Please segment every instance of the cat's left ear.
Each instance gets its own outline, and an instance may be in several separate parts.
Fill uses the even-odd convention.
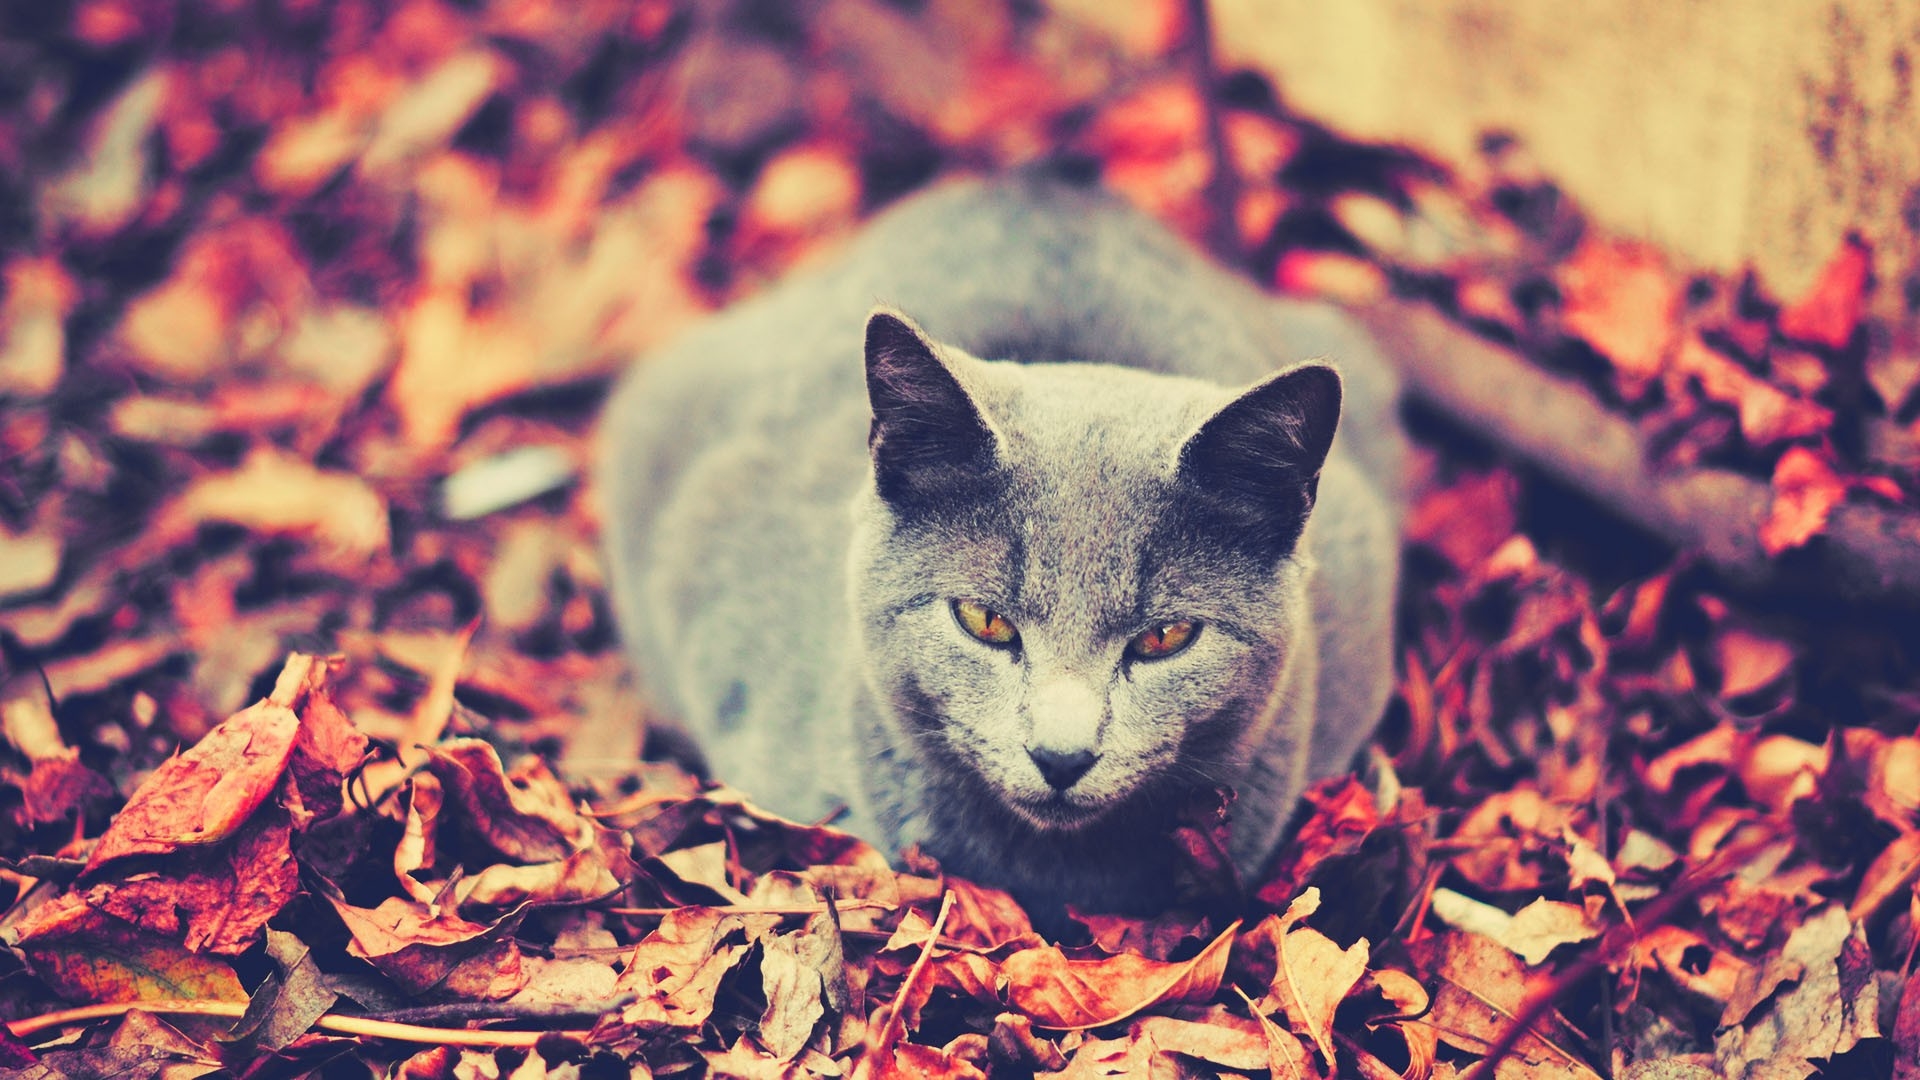
[[[1316,497],[1319,474],[1333,441],[1343,396],[1338,373],[1323,364],[1305,364],[1280,373],[1254,386],[1205,421],[1181,448],[1178,476],[1222,524],[1259,549],[1278,557],[1293,549]]]
[[[880,307],[870,314],[865,331],[865,366],[872,415],[869,442],[878,493],[889,502],[901,507],[923,500],[950,500],[965,493],[993,473],[999,441],[969,393],[945,363],[930,339],[910,320],[895,311]]]

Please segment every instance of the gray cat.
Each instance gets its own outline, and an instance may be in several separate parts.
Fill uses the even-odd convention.
[[[845,809],[844,827],[894,851],[916,843],[954,873],[1008,889],[1034,910],[1154,911],[1172,900],[1171,817],[1197,787],[1235,786],[1231,854],[1243,874],[1257,870],[1273,849],[1305,782],[1344,769],[1374,728],[1390,692],[1401,446],[1390,373],[1356,326],[1326,306],[1272,299],[1204,260],[1152,220],[1102,193],[1035,175],[941,187],[881,214],[831,267],[789,281],[709,321],[640,364],[608,406],[601,484],[617,610],[655,712],[686,726],[720,777],[775,811],[807,821]]]

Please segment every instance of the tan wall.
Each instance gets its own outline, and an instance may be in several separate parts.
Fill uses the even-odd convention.
[[[1222,64],[1252,64],[1270,73],[1288,105],[1355,137],[1409,143],[1453,164],[1472,163],[1481,133],[1502,128],[1519,136],[1548,172],[1606,227],[1659,243],[1688,264],[1726,270],[1752,263],[1775,295],[1796,296],[1853,227],[1875,247],[1878,313],[1897,316],[1909,278],[1920,288],[1920,105],[1915,96],[1915,68],[1920,65],[1920,0],[1213,0]]]

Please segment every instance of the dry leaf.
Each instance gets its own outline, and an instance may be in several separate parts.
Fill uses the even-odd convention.
[[[1660,375],[1675,341],[1681,284],[1656,249],[1636,242],[1590,235],[1557,271],[1563,298],[1562,323],[1569,332],[1582,338],[1612,362],[1625,396],[1638,399],[1646,386]]]
[[[111,917],[91,907],[78,895],[68,894],[46,902],[12,927],[9,935],[35,975],[67,999],[79,1002],[116,1002],[175,999],[244,1002],[248,997],[230,966],[223,961],[191,953],[180,945]]]
[[[1773,499],[1768,518],[1760,527],[1759,538],[1762,546],[1771,556],[1802,546],[1825,529],[1830,513],[1846,494],[1846,484],[1820,455],[1804,447],[1790,447],[1775,466],[1772,482]]]
[[[1240,923],[1234,922],[1194,958],[1180,963],[1161,962],[1130,954],[1095,960],[1068,959],[1056,945],[1026,949],[1009,956],[1000,967],[1009,1004],[1040,1026],[1057,1029],[1084,1029],[1118,1022],[1156,1004],[1207,1001],[1218,990]]]
[[[1849,234],[1833,257],[1824,267],[1807,293],[1781,311],[1778,324],[1782,336],[1835,349],[1843,348],[1851,340],[1863,313],[1866,289],[1872,270],[1872,251],[1857,234]]]

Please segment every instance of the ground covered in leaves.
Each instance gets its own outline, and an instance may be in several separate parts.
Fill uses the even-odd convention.
[[[1274,287],[1357,303],[1409,295],[1575,379],[1638,424],[1673,468],[1708,462],[1773,484],[1761,541],[1776,556],[1817,544],[1835,506],[1862,499],[1902,513],[1917,491],[1920,352],[1909,328],[1862,321],[1870,252],[1849,240],[1807,297],[1770,298],[1756,282],[1690,274],[1641,244],[1595,229],[1505,140],[1455,174],[1396,149],[1354,145],[1292,114],[1256,74],[1201,79],[1183,4],[1132,4],[1099,29],[996,0],[831,0],[817,5],[529,0],[82,0],[9,7],[0,23],[0,757],[0,1064],[23,1075],[786,1076],[1407,1076],[1693,1077],[1920,1076],[1920,982],[1911,979],[1920,901],[1920,709],[1911,618],[1738,596],[1688,551],[1670,551],[1431,410],[1410,417],[1425,446],[1407,558],[1400,692],[1362,782],[1321,784],[1277,866],[1236,883],[1218,855],[1229,804],[1195,807],[1188,907],[1145,922],[1081,912],[1076,934],[1044,942],[1008,897],[821,827],[773,820],[739,793],[631,759],[641,730],[606,606],[584,473],[595,406],[624,360],[844,237],[869,211],[937,177],[1064,154]]]

